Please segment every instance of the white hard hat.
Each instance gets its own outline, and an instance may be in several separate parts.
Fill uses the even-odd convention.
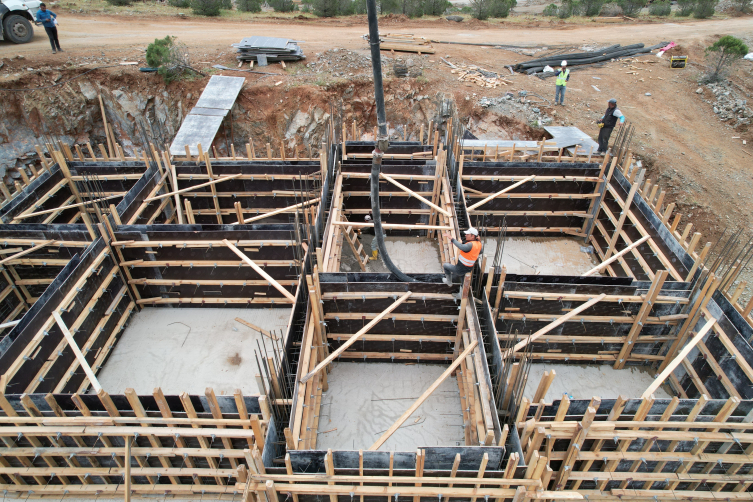
[[[371,216],[367,214],[366,216],[365,214],[364,220],[367,221],[367,222],[372,220]]]
[[[465,235],[471,234],[475,236],[477,236],[479,235],[477,230],[475,228],[471,227],[463,233],[467,234]]]
[[[561,66],[567,66],[567,62],[568,61],[564,60],[561,62]]]

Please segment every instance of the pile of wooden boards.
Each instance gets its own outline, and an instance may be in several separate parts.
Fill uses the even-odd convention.
[[[428,39],[420,37],[416,37],[410,34],[388,34],[380,34],[380,46],[381,50],[397,51],[402,52],[414,52],[419,54],[433,54],[435,51]]]

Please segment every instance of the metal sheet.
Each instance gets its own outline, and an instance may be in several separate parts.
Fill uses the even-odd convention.
[[[188,115],[183,122],[171,145],[170,150],[170,155],[185,156],[185,145],[189,145],[190,151],[192,155],[198,155],[198,151],[197,144],[201,144],[206,151],[212,143],[224,117],[216,116]]]
[[[228,110],[231,109],[246,79],[242,77],[212,76],[195,106],[198,108],[211,108]]]
[[[568,126],[547,126],[543,128],[552,135],[555,142],[557,142],[557,147],[560,148],[570,147],[576,145],[583,147],[580,151],[581,153],[584,147],[586,151],[592,146],[594,153],[598,147],[598,143],[593,140],[589,134],[585,133],[576,127]]]
[[[267,60],[267,56],[264,54],[257,54],[256,56],[258,64],[258,66],[266,66],[268,65]]]
[[[290,39],[259,36],[257,36],[243,38],[237,46],[238,48],[247,49],[252,49],[256,48],[263,49],[287,50]]]

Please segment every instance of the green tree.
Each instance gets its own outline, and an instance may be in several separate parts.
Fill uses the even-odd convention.
[[[132,5],[132,0],[106,0],[108,4],[115,6],[128,6]]]
[[[581,0],[583,14],[588,17],[598,16],[601,10],[605,0]]]
[[[552,3],[545,7],[543,11],[543,15],[546,16],[557,16],[558,14],[558,7],[556,4]]]
[[[174,7],[183,8],[189,8],[190,6],[190,0],[168,0],[168,4]]]
[[[492,0],[490,10],[490,17],[495,18],[504,18],[508,17],[510,12],[517,4],[516,0]]]
[[[439,16],[445,13],[446,10],[452,7],[451,1],[446,0],[424,0],[424,6],[423,10],[425,15],[434,16]]]
[[[753,0],[736,0],[732,3],[737,11],[742,13],[746,13],[750,12]]]
[[[677,0],[678,10],[676,11],[676,15],[682,17],[686,17],[691,15],[695,9],[696,5],[696,0]]]
[[[646,0],[618,0],[618,5],[622,8],[624,16],[632,17],[637,16],[646,3]]]
[[[581,1],[577,0],[563,0],[563,1],[558,10],[558,18],[565,19],[575,15],[576,16],[580,14],[582,9]]]
[[[222,6],[223,0],[191,0],[191,7],[194,14],[199,15],[212,17],[219,16]]]
[[[742,40],[730,35],[725,35],[706,49],[706,59],[710,63],[711,69],[705,77],[705,82],[712,82],[722,80],[729,70],[731,66],[748,53],[748,47]]]
[[[489,18],[491,11],[491,0],[470,0],[471,13],[473,17],[479,20],[485,20]]]
[[[272,8],[277,12],[291,12],[295,10],[295,3],[291,0],[270,0],[269,3]]]
[[[712,17],[714,13],[719,0],[697,0],[693,13],[694,17],[700,19],[704,19]]]
[[[157,39],[147,47],[146,56],[146,64],[153,68],[158,68],[167,62],[169,58],[171,48],[172,48],[175,37],[167,36],[163,39]]]
[[[236,5],[238,10],[244,12],[261,12],[262,8],[262,0],[236,0]]]
[[[669,0],[664,0],[660,1],[655,1],[649,5],[649,14],[654,16],[663,17],[669,16],[671,13],[671,4]]]

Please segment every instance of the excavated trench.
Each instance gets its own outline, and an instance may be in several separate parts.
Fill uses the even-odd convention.
[[[23,92],[5,92],[0,103],[0,174],[8,185],[21,176],[16,169],[39,161],[34,146],[58,142],[70,144],[106,143],[102,117],[102,108],[118,142],[128,155],[150,143],[161,149],[170,144],[185,116],[195,104],[207,82],[207,78],[165,84],[159,76],[100,71],[68,81],[79,73],[70,70],[66,72],[39,72],[12,82],[17,89],[45,88]],[[325,123],[332,113],[339,114],[350,129],[354,117],[364,140],[373,139],[371,131],[376,119],[372,84],[368,78],[324,84],[277,85],[271,80],[253,82],[247,81],[229,117],[219,131],[214,145],[220,155],[229,155],[231,143],[240,152],[251,139],[258,149],[269,143],[278,148],[281,141],[291,150],[297,147],[302,154],[310,147],[315,150],[322,141]],[[463,125],[482,125],[482,135],[506,139],[541,139],[543,131],[529,126],[521,120],[479,107],[455,96],[433,91],[431,83],[408,79],[387,79],[385,86],[390,133],[393,137],[415,139],[422,124],[446,120],[448,104],[454,101],[458,117]],[[63,82],[51,87],[50,82]]]

